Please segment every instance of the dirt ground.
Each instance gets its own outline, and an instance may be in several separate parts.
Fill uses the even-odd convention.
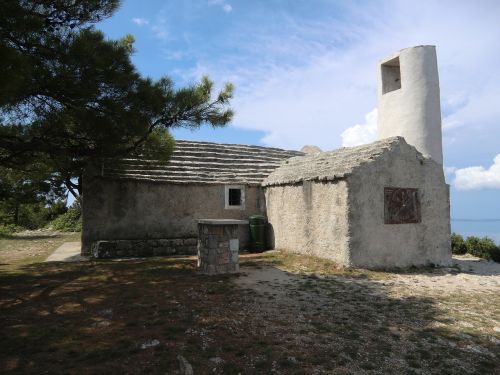
[[[40,230],[26,231],[7,238],[0,238],[0,271],[6,271],[17,268],[23,265],[37,263],[44,260],[59,246],[66,242],[80,240],[80,233],[64,233],[56,231]]]
[[[13,255],[23,251],[24,239],[17,239],[17,245],[0,241],[0,343],[0,372],[6,374],[181,374],[179,359],[199,374],[500,374],[500,265],[465,257],[457,258],[455,267],[414,269],[403,272],[377,272],[365,270],[341,270],[328,261],[275,251],[241,256],[241,274],[208,277],[198,274],[194,257],[180,257],[72,263],[45,263],[22,261]]]

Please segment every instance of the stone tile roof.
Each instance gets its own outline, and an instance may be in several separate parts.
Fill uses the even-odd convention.
[[[155,160],[133,159],[123,159],[106,162],[103,166],[101,173],[103,177],[107,178],[165,182],[183,184],[195,183],[200,184],[241,184],[258,185],[275,169],[285,160],[293,156],[304,155],[298,151],[289,151],[276,148],[231,144],[223,144],[207,142],[184,141],[178,140],[172,156],[168,162],[163,162]]]
[[[355,147],[340,148],[334,151],[312,154],[291,158],[284,162],[282,166],[271,173],[268,178],[263,181],[262,186],[268,186],[298,183],[302,181],[315,180],[331,181],[345,178],[354,172],[356,168],[365,163],[372,161],[385,152],[403,144],[408,146],[403,137],[392,137],[364,145]]]

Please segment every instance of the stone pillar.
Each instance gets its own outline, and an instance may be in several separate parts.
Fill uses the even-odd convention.
[[[225,273],[239,272],[239,248],[238,225],[248,225],[248,221],[242,220],[218,219],[200,219],[198,222],[198,266],[203,273],[210,275]]]

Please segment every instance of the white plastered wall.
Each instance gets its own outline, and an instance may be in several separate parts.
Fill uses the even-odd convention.
[[[350,266],[368,268],[386,268],[418,266],[431,264],[448,266],[451,262],[449,206],[449,189],[445,182],[442,167],[431,159],[423,158],[412,146],[402,143],[391,152],[387,152],[375,161],[362,165],[348,180],[350,239]],[[384,187],[415,188],[419,190],[421,206],[421,223],[384,224]]]
[[[342,265],[348,265],[348,226],[347,189],[345,181],[326,182],[306,181],[302,183],[266,187],[265,191],[269,229],[274,240],[274,248],[303,254],[312,255],[332,260]]]
[[[436,50],[434,46],[419,46],[405,49],[382,60],[378,68],[379,75],[378,80],[378,124],[379,140],[393,136],[403,136],[408,143],[414,146],[425,156],[429,156],[437,162],[443,165],[440,95]]]

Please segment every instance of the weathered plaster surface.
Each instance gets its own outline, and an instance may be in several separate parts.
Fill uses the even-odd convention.
[[[305,181],[300,183],[266,187],[266,193],[267,213],[270,230],[274,238],[274,248],[326,258],[342,264],[348,264],[348,234],[347,197],[347,187],[345,181],[327,182]]]
[[[379,70],[378,107],[378,125],[379,139],[395,136],[402,136],[410,144],[414,146],[425,156],[431,156],[437,163],[443,164],[441,123],[440,94],[436,50],[434,46],[418,46],[411,48],[404,49],[380,62]],[[383,94],[383,64],[392,64],[399,57],[400,81],[401,88]]]
[[[264,209],[263,195],[260,186],[245,186],[245,210],[225,210],[224,205],[224,185],[201,185],[174,184],[128,180],[117,180],[86,176],[84,185],[82,251],[85,255],[89,253],[91,243],[100,240],[121,240],[187,238],[197,237],[197,219],[247,219],[249,215],[262,213]],[[241,233],[242,247],[246,247],[249,235],[247,226],[241,226]]]
[[[445,182],[442,166],[431,159],[422,157],[414,148],[402,142],[390,152],[386,153],[373,161],[363,165],[347,179],[350,231],[350,266],[372,268],[381,268],[404,267],[433,264],[440,265],[448,265],[451,261],[450,238],[449,201],[448,187]],[[420,197],[422,219],[420,223],[402,224],[384,224],[384,187],[418,188]]]
[[[429,158],[425,158],[414,147],[407,144],[401,137],[380,148],[381,152],[377,154],[367,154],[365,160],[356,160],[351,169],[338,180],[301,180],[301,174],[292,175],[284,171],[276,170],[274,176],[287,181],[292,177],[298,182],[281,182],[277,179],[267,181],[276,183],[266,187],[266,199],[268,219],[274,233],[274,248],[317,256],[333,260],[344,266],[375,268],[388,268],[416,266],[432,264],[447,265],[451,263],[450,238],[449,202],[448,187],[445,182],[442,166]],[[408,224],[385,224],[384,219],[384,187],[418,188],[421,204],[421,222]],[[321,159],[319,172],[322,177],[334,175],[342,161],[352,160],[347,153],[341,160],[338,154],[332,154]],[[304,171],[308,178],[313,178],[313,170]],[[329,164],[329,157],[335,160]]]

